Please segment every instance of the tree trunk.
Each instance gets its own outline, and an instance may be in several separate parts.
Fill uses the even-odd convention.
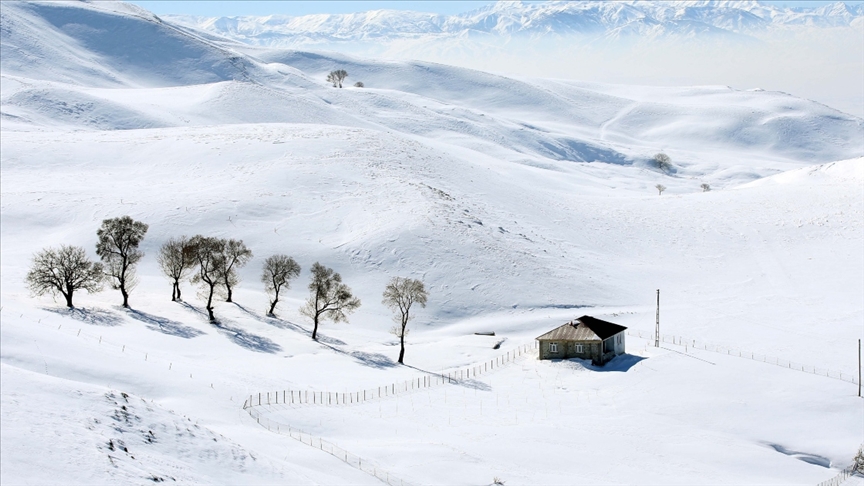
[[[68,308],[74,308],[72,301],[72,292],[70,291],[69,293],[63,292],[62,293],[66,300],[66,304]]]
[[[122,306],[125,308],[129,308],[128,301],[128,293],[125,288],[125,284],[121,284],[120,288],[122,296],[123,296],[123,302]]]
[[[232,289],[226,282],[227,296],[226,302],[230,302],[229,303],[233,302],[232,299]]]
[[[176,283],[172,283],[172,296],[171,298],[172,302],[176,302]]]
[[[268,313],[268,315],[274,315],[274,311],[276,306],[278,302],[278,290],[272,302]]]
[[[405,329],[403,325],[400,340],[400,346],[401,344],[400,351],[398,362],[400,364],[404,364],[404,351],[405,353],[404,339]]]
[[[177,280],[176,282],[175,280],[176,294],[176,300],[179,301],[181,300],[181,291],[179,285],[179,280]]]
[[[313,320],[314,322],[314,326],[312,335],[312,339],[317,341],[317,336],[318,320],[318,316],[316,315]]]
[[[210,291],[209,289],[208,299],[206,307],[210,322],[215,321],[215,317],[213,312],[212,301],[213,294],[214,290],[214,285],[210,285]]]

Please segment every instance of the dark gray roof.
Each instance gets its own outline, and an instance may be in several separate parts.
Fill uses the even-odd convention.
[[[580,341],[601,341],[621,332],[627,329],[626,327],[589,316],[582,316],[575,321],[571,321],[536,338],[539,340],[557,340]]]

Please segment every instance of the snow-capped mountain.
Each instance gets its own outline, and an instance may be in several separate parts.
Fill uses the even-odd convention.
[[[693,37],[699,35],[717,35],[732,38],[756,37],[773,28],[805,25],[819,27],[860,27],[864,11],[862,6],[848,6],[841,2],[817,8],[780,8],[755,1],[692,1],[670,2],[633,0],[629,1],[556,1],[527,4],[516,1],[503,1],[463,14],[447,15],[391,10],[378,10],[359,13],[310,15],[293,17],[284,15],[223,17],[202,17],[170,15],[165,18],[210,32],[257,45],[292,47],[313,44],[365,40],[383,42],[406,38],[434,40],[443,37],[460,37],[480,35],[508,36],[557,36],[586,35],[592,37],[649,36]]]

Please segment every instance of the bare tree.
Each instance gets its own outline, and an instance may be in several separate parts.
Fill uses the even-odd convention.
[[[127,215],[119,218],[105,219],[97,233],[98,240],[96,248],[96,252],[105,265],[105,272],[111,282],[112,288],[120,290],[123,298],[123,307],[129,307],[128,302],[129,292],[138,284],[135,275],[135,267],[144,254],[138,249],[140,243],[148,229],[148,225],[134,220]]]
[[[90,261],[83,248],[74,246],[61,245],[59,249],[47,248],[35,254],[32,259],[31,269],[26,276],[25,280],[31,292],[36,295],[42,295],[49,293],[55,296],[58,292],[65,298],[67,307],[73,308],[73,293],[78,290],[85,290],[91,293],[101,291],[104,278],[103,268],[102,264]]]
[[[359,81],[355,83],[354,82],[354,87],[362,88],[364,87],[364,83]]]
[[[426,306],[428,294],[422,281],[408,278],[393,277],[387,285],[383,294],[383,304],[394,311],[394,320],[398,324],[390,331],[400,338],[400,351],[398,362],[403,363],[405,348],[405,337],[408,332],[407,325],[409,321],[413,316],[410,314],[411,308],[415,303],[422,307]]]
[[[231,239],[224,242],[221,261],[223,266],[219,271],[222,285],[226,293],[226,302],[232,302],[232,290],[239,282],[239,277],[237,273],[237,269],[247,264],[253,255],[241,240],[235,240]]]
[[[343,88],[342,83],[344,79],[348,77],[348,73],[344,70],[340,69],[340,70],[331,71],[328,75],[326,80],[331,83],[333,87]]]
[[[304,306],[300,308],[301,314],[311,318],[314,324],[312,339],[317,341],[317,329],[321,320],[331,320],[335,322],[347,321],[346,313],[350,313],[357,309],[361,304],[360,300],[353,296],[351,289],[346,285],[342,283],[341,275],[317,262],[311,267],[312,279],[308,287],[311,293]]]
[[[222,282],[222,270],[224,266],[223,257],[223,249],[226,244],[224,239],[196,235],[190,239],[189,243],[184,250],[192,260],[197,268],[195,274],[192,278],[192,282],[201,285],[201,290],[199,294],[202,298],[206,298],[206,307],[210,321],[215,321],[213,310],[213,297],[216,290]]]
[[[668,172],[672,168],[671,159],[667,154],[661,152],[654,155],[652,159],[658,168],[664,172]]]
[[[185,236],[173,237],[163,244],[157,257],[158,262],[162,271],[172,282],[172,301],[176,301],[181,300],[181,292],[179,283],[188,276],[189,272],[194,268],[195,263],[192,253],[186,250],[189,245],[189,239]]]
[[[662,192],[666,190],[666,188],[665,186],[661,184],[658,184],[654,187],[658,190],[658,194],[662,196]]]
[[[272,295],[269,305],[268,315],[274,315],[275,308],[279,300],[279,293],[282,288],[288,289],[290,285],[291,280],[299,276],[301,269],[300,265],[291,257],[284,255],[274,255],[269,257],[265,260],[261,280],[265,285],[265,289],[268,295]]]
[[[703,191],[704,192],[708,192],[711,190],[710,185],[706,183],[702,183],[701,186],[700,186]]]

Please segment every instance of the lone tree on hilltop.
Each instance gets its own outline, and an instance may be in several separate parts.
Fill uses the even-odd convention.
[[[665,186],[661,184],[657,184],[655,187],[658,191],[658,195],[662,195],[662,192],[666,190],[666,188]]]
[[[237,269],[245,265],[252,258],[253,254],[245,245],[242,240],[236,240],[230,239],[225,241],[222,250],[222,268],[219,269],[221,283],[226,292],[226,302],[232,302],[232,290],[239,282],[239,277],[237,273]]]
[[[111,282],[112,288],[119,289],[123,297],[123,307],[129,307],[128,302],[129,292],[136,286],[135,269],[137,264],[144,255],[139,249],[140,243],[148,229],[148,225],[134,220],[127,215],[119,218],[105,219],[97,233],[98,240],[96,248],[96,252],[105,265],[104,270]]]
[[[672,169],[671,158],[666,154],[661,152],[654,155],[652,159],[657,167],[659,169],[664,172],[668,172]]]
[[[202,299],[206,297],[206,308],[210,322],[215,321],[213,310],[213,298],[215,291],[222,282],[221,271],[224,267],[223,256],[223,251],[226,241],[218,238],[196,235],[189,240],[188,246],[184,249],[197,268],[196,272],[192,278],[192,282],[202,286],[199,295]]]
[[[67,307],[73,308],[73,295],[75,291],[82,289],[92,293],[101,291],[104,278],[103,268],[102,264],[90,261],[87,257],[84,248],[73,246],[61,245],[60,249],[47,248],[35,254],[32,259],[31,268],[25,279],[29,289],[36,295],[42,295],[49,293],[55,296],[58,292],[65,298]]]
[[[192,253],[186,250],[190,243],[186,236],[170,238],[160,249],[157,259],[162,271],[172,282],[172,301],[176,301],[181,300],[180,281],[186,278],[195,265]]]
[[[331,83],[333,87],[343,88],[342,84],[344,79],[348,77],[347,71],[341,69],[339,70],[331,71],[328,75],[326,80]]]
[[[300,265],[291,257],[284,255],[274,255],[269,257],[265,260],[261,280],[265,285],[265,289],[268,295],[272,296],[269,305],[268,315],[274,315],[275,308],[279,300],[279,293],[282,288],[289,288],[291,280],[299,276],[301,269]]]
[[[341,275],[317,262],[311,267],[312,279],[308,287],[311,293],[304,306],[300,308],[301,314],[311,318],[314,324],[312,339],[317,341],[317,331],[320,321],[329,319],[335,322],[347,321],[346,313],[350,313],[357,309],[361,304],[360,300],[353,296],[351,289],[346,285],[342,283]]]
[[[390,331],[400,338],[400,351],[398,362],[403,365],[405,347],[405,337],[408,332],[407,325],[409,321],[413,316],[410,314],[411,308],[415,303],[422,307],[426,306],[428,294],[422,281],[408,278],[393,277],[387,285],[383,294],[383,304],[394,311],[394,321],[398,324]]]

